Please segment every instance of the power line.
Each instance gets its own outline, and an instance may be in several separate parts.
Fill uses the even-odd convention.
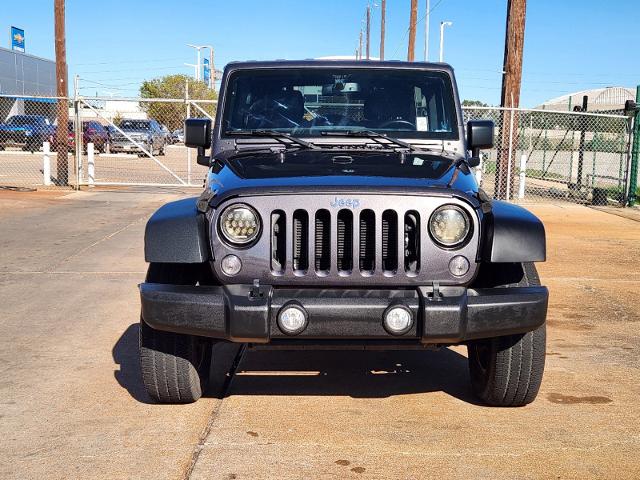
[[[185,58],[180,57],[178,58],[162,58],[152,59],[130,60],[113,60],[100,62],[80,63],[73,63],[74,66],[86,66],[105,65],[122,64],[126,64],[157,63],[163,63],[177,61],[181,61]]]
[[[89,74],[112,73],[131,72],[131,68],[126,69],[118,69],[114,70],[112,69],[108,70],[90,71],[84,71],[80,70],[79,72],[84,75]],[[135,71],[157,71],[179,69],[184,69],[184,66],[168,66],[166,67],[149,67],[139,68]]]

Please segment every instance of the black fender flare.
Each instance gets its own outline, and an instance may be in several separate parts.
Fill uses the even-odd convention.
[[[196,209],[198,198],[194,197],[167,203],[155,212],[148,221],[146,225],[144,242],[145,260],[150,263],[202,263],[209,260],[210,254],[205,215]]]
[[[546,260],[546,236],[543,223],[532,213],[520,206],[505,202],[492,200],[490,212],[485,214],[484,221],[485,234],[482,258],[484,262],[499,263],[541,262]]]

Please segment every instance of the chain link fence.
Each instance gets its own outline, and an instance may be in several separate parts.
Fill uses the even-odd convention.
[[[463,109],[465,122],[474,119],[489,119],[494,121],[495,129],[494,149],[483,152],[481,165],[476,173],[481,187],[492,197],[513,201],[523,201],[566,200],[580,203],[624,205],[627,195],[627,182],[629,162],[630,129],[631,125],[628,117],[620,115],[481,107]]]
[[[81,154],[78,171],[79,185],[90,185],[202,186],[206,170],[196,164],[195,153],[184,146],[184,120],[191,117],[206,117],[213,120],[216,109],[216,100],[158,99],[126,99],[92,98],[79,100],[78,115],[84,123],[96,120],[103,125],[107,135],[106,146],[99,152]]]
[[[190,117],[214,118],[217,104],[216,100],[127,98],[99,97],[71,99],[48,97],[23,97],[0,96],[0,188],[69,188],[90,185],[202,186],[206,171],[197,165],[195,153],[184,146],[183,120]],[[495,148],[482,152],[482,162],[476,173],[480,185],[490,196],[511,201],[537,202],[546,200],[601,204],[624,204],[628,191],[630,118],[620,115],[479,107],[463,109],[465,122],[471,119],[492,119],[495,124]],[[65,136],[60,137],[57,111],[66,104],[69,114]],[[66,138],[69,153],[66,160],[58,156],[60,138]]]
[[[184,146],[183,121],[189,117],[203,117],[214,118],[217,104],[216,100],[123,98],[89,98],[27,97],[0,95],[0,189],[71,189],[86,185],[202,186],[206,170],[197,166],[193,152]],[[59,121],[61,111],[66,111],[68,120]],[[63,146],[67,151],[66,159],[62,157]]]
[[[66,159],[58,158],[56,146],[58,107],[69,109],[68,99],[53,97],[24,97],[0,95],[0,188],[9,189],[59,188],[63,184],[68,189],[66,180],[73,177],[73,157],[68,154]],[[45,172],[47,177],[45,182]]]

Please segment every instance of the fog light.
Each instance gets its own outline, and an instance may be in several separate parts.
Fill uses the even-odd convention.
[[[463,256],[459,255],[452,258],[449,263],[449,269],[452,275],[460,277],[465,275],[469,270],[470,265],[468,259]]]
[[[222,259],[221,266],[222,271],[228,276],[233,276],[239,273],[242,267],[242,263],[240,259],[235,255],[230,254],[226,256]]]
[[[307,319],[307,315],[305,311],[301,306],[294,304],[290,304],[283,307],[279,312],[277,321],[279,327],[285,334],[292,335],[296,335],[302,332],[306,328],[308,320]]]
[[[385,310],[383,324],[386,331],[393,335],[401,335],[407,332],[411,329],[413,322],[413,317],[411,312],[406,306],[399,305],[389,307],[386,311]]]

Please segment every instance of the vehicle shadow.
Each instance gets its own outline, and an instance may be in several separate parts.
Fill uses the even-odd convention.
[[[112,355],[115,363],[119,365],[119,369],[114,371],[114,377],[121,387],[127,390],[134,399],[142,403],[154,403],[146,392],[142,383],[141,371],[139,359],[138,346],[139,324],[137,323],[129,326],[120,337],[112,349]]]
[[[247,351],[237,369],[225,395],[271,395],[294,396],[299,395],[322,396],[348,396],[356,398],[382,398],[399,395],[442,391],[467,403],[482,405],[471,392],[467,361],[466,357],[449,348],[443,348],[437,351],[427,350],[374,351],[315,351],[311,350],[295,351]]]
[[[229,373],[233,367],[240,345],[221,342],[215,346],[209,385],[205,397],[220,398],[237,395],[320,396],[348,396],[356,398],[382,398],[399,395],[442,391],[465,402],[480,405],[477,399],[472,395],[466,357],[451,349],[395,351],[326,351],[318,350],[284,351],[246,350],[232,378]],[[129,326],[117,341],[112,350],[113,359],[120,369],[114,371],[114,379],[136,400],[142,403],[154,403],[143,388],[138,353],[138,323]]]

